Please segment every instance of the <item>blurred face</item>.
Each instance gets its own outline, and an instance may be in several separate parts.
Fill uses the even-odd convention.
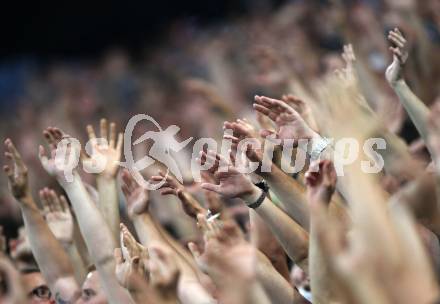
[[[22,274],[21,279],[22,277],[23,286],[25,291],[28,296],[29,302],[31,304],[40,304],[45,303],[49,304],[54,304],[55,302],[53,299],[50,291],[40,272],[34,272],[27,274]]]
[[[97,271],[93,271],[88,274],[86,279],[83,284],[82,289],[81,296],[75,304],[81,304],[85,303],[90,304],[106,304],[108,303],[103,290],[101,286],[99,276]]]

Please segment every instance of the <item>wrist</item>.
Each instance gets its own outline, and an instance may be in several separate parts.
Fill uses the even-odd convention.
[[[31,195],[29,194],[31,193],[26,192],[23,196],[14,198],[22,204],[28,206],[35,205],[35,204]]]
[[[250,205],[256,202],[260,197],[263,191],[259,188],[256,186],[252,184],[252,187],[244,194],[240,197],[246,204],[246,205]]]
[[[310,157],[312,161],[315,160],[320,159],[321,154],[330,146],[331,142],[331,140],[316,133],[314,137],[311,139],[306,151],[307,153]]]
[[[398,88],[406,85],[406,83],[404,79],[402,78],[400,78],[396,80],[390,82],[390,84],[394,89],[398,89]]]
[[[116,180],[115,176],[108,174],[103,174],[105,173],[97,175],[96,180],[99,187],[99,184],[110,183],[115,182]]]
[[[73,239],[69,240],[63,239],[65,240],[60,240],[60,242],[62,246],[67,252],[72,252],[70,251],[76,250],[76,248],[74,244]]]
[[[59,177],[57,177],[57,180],[61,187],[67,192],[67,189],[73,188],[80,179],[79,173],[76,171],[72,171],[70,181],[67,180],[65,176]]]
[[[20,206],[22,210],[23,211],[25,211],[26,210],[40,213],[41,212],[40,210],[33,199],[31,195],[27,195],[19,199],[16,199],[20,202]]]

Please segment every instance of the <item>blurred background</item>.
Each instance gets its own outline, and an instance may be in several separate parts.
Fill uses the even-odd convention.
[[[360,66],[370,80],[369,85],[374,101],[372,106],[379,114],[388,128],[408,141],[416,151],[419,146],[418,136],[384,78],[384,71],[391,60],[386,39],[387,31],[398,26],[410,42],[412,55],[407,78],[416,93],[430,106],[440,95],[440,0],[388,0],[329,1],[308,0],[274,1],[268,0],[154,1],[113,1],[91,2],[25,2],[5,5],[1,12],[0,85],[0,138],[11,137],[21,151],[30,171],[31,187],[36,191],[44,186],[57,187],[42,169],[37,157],[38,144],[43,143],[42,130],[48,126],[57,126],[85,143],[87,123],[97,127],[101,116],[115,121],[122,131],[133,114],[147,113],[156,119],[164,128],[173,123],[181,127],[181,140],[192,136],[221,138],[223,121],[243,117],[254,119],[251,106],[254,94],[263,94],[277,98],[302,88],[308,90],[316,89],[318,78],[345,66],[340,55],[344,44],[352,43]],[[3,174],[0,178],[0,224],[6,226],[8,235],[13,235],[21,220],[18,208],[8,193],[6,180]]]

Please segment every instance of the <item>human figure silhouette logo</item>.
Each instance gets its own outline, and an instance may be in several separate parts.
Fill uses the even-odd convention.
[[[173,157],[171,151],[178,152],[182,150],[193,138],[191,137],[182,142],[178,142],[175,137],[181,129],[175,125],[168,126],[165,130],[159,125],[155,119],[148,115],[144,114],[137,114],[130,119],[125,130],[124,137],[124,153],[126,161],[125,163],[121,163],[121,165],[127,168],[139,184],[140,185],[150,190],[155,190],[162,186],[166,179],[165,176],[161,182],[154,184],[147,182],[139,172],[151,165],[157,160],[167,167],[166,176],[170,172],[181,182],[183,182],[183,177],[177,163]],[[134,160],[132,150],[132,145],[140,144],[148,139],[153,140],[153,144],[150,149],[148,155],[146,155],[137,161]],[[145,133],[132,143],[132,135],[135,127],[141,120],[147,120],[155,125],[158,131],[147,131]]]

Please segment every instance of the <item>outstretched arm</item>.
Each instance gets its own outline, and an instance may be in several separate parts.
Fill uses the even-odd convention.
[[[266,180],[271,190],[278,197],[283,208],[289,215],[305,229],[308,230],[309,224],[309,215],[307,203],[305,199],[305,188],[292,178],[284,173],[270,158],[269,161],[269,170],[259,170],[257,173]],[[264,147],[256,130],[245,121],[241,120],[234,122],[224,122],[224,128],[233,130],[234,136],[229,135],[225,135],[224,138],[232,141],[232,147],[236,150],[240,140],[249,140],[255,145],[252,148],[248,146],[246,151],[238,151],[246,153],[250,160],[261,163],[268,152],[268,146],[272,145],[270,140],[266,139]],[[306,125],[297,112],[282,101],[257,96],[255,100],[259,101],[254,106],[258,111],[258,113],[263,113],[275,121],[278,121],[276,117],[280,114],[278,110],[276,114],[271,112],[267,107],[274,107],[279,108],[278,103],[286,107],[281,109],[289,112],[292,120],[297,118],[302,124]],[[278,133],[274,136],[280,139],[287,139],[285,138],[280,138],[280,133],[284,136],[294,136],[299,139],[295,132],[295,128],[291,128],[289,124],[280,122],[278,126]],[[267,136],[273,133],[271,130],[263,130],[261,135]],[[310,129],[310,134],[300,136],[314,136],[315,132]],[[294,130],[289,132],[290,128]],[[290,135],[286,135],[288,131]],[[241,156],[237,155],[237,158]]]
[[[214,165],[209,171],[219,180],[219,184],[202,183],[202,188],[216,192],[228,198],[241,198],[249,207],[260,200],[260,205],[253,208],[257,213],[268,225],[288,255],[297,263],[303,261],[307,257],[308,239],[308,233],[297,223],[279,208],[275,206],[267,196],[262,196],[262,190],[254,185],[249,178],[230,165],[227,172],[220,172],[219,167],[222,156],[214,154],[211,150],[207,154],[202,151],[203,157],[211,161]]]
[[[103,286],[110,303],[132,303],[130,296],[118,283],[114,273],[115,265],[113,257],[113,252],[116,246],[114,237],[110,228],[100,212],[91,199],[77,171],[72,169],[70,179],[67,178],[65,172],[68,168],[73,168],[71,161],[75,155],[78,156],[79,152],[70,139],[62,134],[60,130],[53,128],[48,128],[44,134],[51,148],[51,154],[55,157],[48,158],[45,156],[44,149],[41,145],[39,155],[43,166],[48,173],[56,178],[58,182],[64,189],[68,196],[76,215],[79,226],[87,246],[91,259],[95,266],[103,282]],[[66,152],[62,162],[56,162],[56,149],[61,149],[63,144]]]
[[[331,274],[330,274],[321,249],[319,243],[316,228],[316,223],[319,219],[316,218],[312,212],[311,217],[310,239],[309,252],[309,269],[311,288],[313,291],[313,301],[317,303],[328,303],[332,298],[330,280]],[[306,174],[307,192],[309,204],[313,205],[320,204],[328,207],[329,204],[336,187],[336,173],[332,163],[327,160],[313,163]]]
[[[77,282],[80,284],[84,281],[86,274],[86,269],[73,240],[74,221],[68,204],[65,197],[62,195],[58,197],[55,191],[45,188],[40,191],[40,201],[43,206],[44,217],[49,227],[56,239],[60,242],[67,253],[73,266],[74,271]]]
[[[160,244],[166,247],[170,250],[174,251],[177,263],[181,271],[178,290],[179,298],[183,303],[211,303],[212,299],[200,284],[196,272],[185,259],[170,243],[159,224],[153,218],[149,212],[149,196],[148,191],[138,184],[126,169],[122,173],[123,184],[122,189],[126,199],[128,213],[134,224],[137,233],[141,242],[146,248],[154,244]]]
[[[185,188],[175,177],[170,175],[166,175],[160,170],[157,175],[151,177],[151,182],[160,182],[165,179],[165,181],[161,187],[159,187],[161,195],[174,195],[179,198],[180,202],[182,203],[182,207],[186,214],[195,219],[198,213],[206,214],[207,212],[192,194],[188,192]]]
[[[407,42],[400,31],[397,28],[389,32],[388,39],[393,45],[390,50],[393,54],[393,61],[386,71],[386,78],[390,85],[398,96],[400,101],[406,110],[409,116],[426,144],[428,138],[427,121],[429,113],[428,107],[414,94],[405,81],[403,74],[403,69],[409,55],[408,56]]]
[[[204,251],[200,250],[197,245],[193,243],[189,243],[189,247],[200,268],[204,270],[212,279],[216,285],[218,297],[220,303],[271,303],[257,275],[257,253],[256,249],[244,240],[239,229],[235,223],[230,220],[225,221],[221,224],[217,219],[207,220],[201,213],[198,217],[198,223],[204,234]]]
[[[15,198],[19,203],[24,221],[27,235],[28,235],[33,254],[52,292],[61,299],[74,303],[79,295],[79,287],[75,280],[74,274],[69,259],[62,246],[57,240],[46,223],[41,213],[31,195],[28,183],[28,171],[19,153],[14,146],[11,140],[7,139],[5,143],[6,150],[5,155],[10,164],[4,166],[4,170],[8,177],[10,190]]]
[[[93,161],[98,162],[102,170],[98,170],[96,179],[97,187],[99,194],[99,209],[111,229],[116,241],[119,236],[119,224],[120,220],[119,205],[116,178],[119,166],[121,156],[123,137],[122,133],[116,134],[116,126],[114,122],[109,123],[110,130],[108,134],[108,125],[106,119],[101,119],[100,124],[100,137],[97,139],[92,125],[87,125],[87,131],[89,138],[89,143],[91,147],[90,155],[91,159],[84,159],[85,169],[91,172],[97,167],[93,168]]]

